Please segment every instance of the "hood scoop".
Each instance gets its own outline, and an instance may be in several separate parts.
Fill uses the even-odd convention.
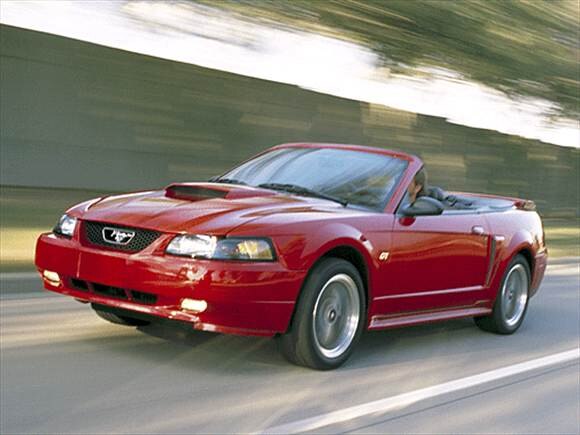
[[[226,185],[217,183],[179,183],[168,186],[165,190],[165,197],[190,201],[199,201],[211,199],[234,199],[254,197],[259,197],[272,196],[276,192],[244,186]]]

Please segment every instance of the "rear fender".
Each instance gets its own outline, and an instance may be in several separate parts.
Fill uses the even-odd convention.
[[[520,228],[509,240],[506,236],[505,240],[496,239],[496,247],[497,251],[496,260],[489,288],[491,299],[495,300],[502,280],[507,268],[514,257],[519,253],[523,251],[529,251],[531,262],[530,267],[531,277],[533,273],[534,266],[533,262],[534,254],[534,239],[531,232]]]

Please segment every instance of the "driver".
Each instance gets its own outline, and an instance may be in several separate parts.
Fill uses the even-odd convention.
[[[417,172],[408,187],[409,201],[410,205],[414,203],[418,197],[424,196],[428,196],[427,179],[427,171],[423,168]]]
[[[450,195],[438,187],[428,187],[427,180],[427,171],[423,168],[417,172],[407,189],[409,204],[413,204],[419,197],[425,196],[433,198],[441,202],[444,207],[451,209],[473,209],[473,202],[468,199],[463,198],[459,198],[454,195]]]

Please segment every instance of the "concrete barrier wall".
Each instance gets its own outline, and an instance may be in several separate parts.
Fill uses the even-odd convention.
[[[118,191],[159,187],[178,180],[203,180],[272,145],[284,142],[307,141],[354,143],[402,150],[420,155],[426,162],[432,183],[448,189],[503,194],[534,199],[545,215],[577,216],[579,212],[579,151],[488,131],[453,125],[440,118],[419,115],[320,94],[291,86],[149,57],[46,34],[0,25],[0,134],[1,148],[0,185],[75,188]]]

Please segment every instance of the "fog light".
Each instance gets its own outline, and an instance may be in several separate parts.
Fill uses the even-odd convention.
[[[53,285],[60,285],[61,281],[59,276],[58,273],[46,270],[43,273],[43,278]]]
[[[207,302],[204,300],[184,299],[181,303],[181,308],[184,310],[200,313],[206,310],[207,308]]]

